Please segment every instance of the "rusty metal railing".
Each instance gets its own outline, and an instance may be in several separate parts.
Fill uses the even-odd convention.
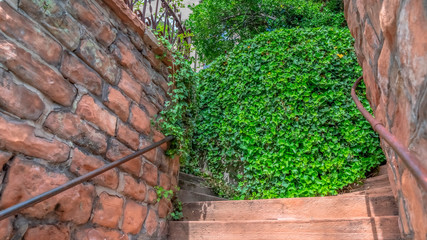
[[[64,184],[30,199],[3,210],[0,213],[0,221],[5,219],[10,216],[14,215],[25,209],[35,205],[40,202],[50,198],[71,188],[75,186],[91,179],[109,170],[119,166],[157,147],[174,139],[174,136],[168,136],[160,141],[153,144],[149,146],[135,152],[129,155],[95,170],[74,179]]]
[[[124,0],[129,7],[139,18],[143,22],[152,29],[160,33],[165,38],[179,51],[184,51],[185,56],[189,54],[189,47],[191,43],[190,30],[186,29],[182,22],[181,14],[178,7],[170,0]]]
[[[392,134],[378,121],[364,108],[362,104],[359,100],[356,94],[356,88],[360,82],[363,78],[363,75],[355,82],[351,90],[351,95],[359,110],[362,114],[368,121],[376,132],[388,143],[402,160],[416,179],[421,186],[427,191],[427,169],[422,165],[420,160],[412,153]]]

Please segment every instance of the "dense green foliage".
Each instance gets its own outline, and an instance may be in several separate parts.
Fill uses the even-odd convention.
[[[281,28],[308,27],[331,26],[338,26],[343,24],[344,20],[343,14],[333,12],[326,6],[322,3],[309,0],[204,0],[199,5],[195,6],[189,20],[186,23],[191,29],[194,34],[192,40],[202,60],[209,62],[233,48],[236,44],[263,32]]]
[[[183,162],[184,164],[191,151],[191,143],[193,135],[194,108],[195,96],[196,75],[191,66],[191,61],[185,58],[181,52],[177,51],[171,53],[173,54],[174,64],[172,70],[173,74],[169,75],[170,79],[169,85],[172,86],[172,91],[170,92],[171,100],[166,102],[164,108],[159,115],[155,124],[165,136],[175,136],[175,139],[172,143],[168,154],[172,155],[176,154],[180,156],[182,164]],[[167,48],[172,51],[172,46],[167,40],[161,37],[158,37]]]
[[[350,90],[354,80],[362,74],[352,47],[353,41],[348,29],[324,27],[323,28],[287,29],[264,33],[250,40],[241,43],[230,53],[217,59],[210,67],[200,72],[200,83],[198,87],[198,112],[194,135],[193,146],[194,152],[193,161],[187,166],[186,171],[195,171],[194,166],[199,165],[207,173],[217,180],[229,179],[237,193],[234,197],[247,199],[310,196],[336,194],[339,189],[364,177],[365,172],[378,165],[384,158],[380,148],[378,138],[369,125],[358,111],[350,96]],[[365,107],[370,105],[364,100]],[[360,96],[365,93],[360,89]]]

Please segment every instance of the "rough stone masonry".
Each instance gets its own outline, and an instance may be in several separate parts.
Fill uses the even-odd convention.
[[[121,0],[0,0],[0,153],[1,181],[0,210],[12,206],[131,153],[163,138],[163,134],[152,127],[150,122],[161,111],[168,98],[171,57],[150,31],[127,8]],[[118,169],[111,170],[93,179],[0,222],[0,240],[11,239],[111,239],[165,239],[167,232],[166,216],[171,209],[171,201],[163,199],[158,203],[155,185],[170,189],[176,186],[179,167],[179,158],[169,159],[165,154],[166,144],[124,164]]]
[[[355,48],[359,63],[363,68],[363,75],[367,90],[367,96],[376,118],[407,147],[422,160],[422,164],[427,167],[427,1],[423,0],[344,0],[346,19],[351,32],[355,40]],[[382,147],[388,161],[389,178],[399,207],[400,226],[403,239],[427,239],[427,193],[418,184],[413,176],[394,152],[383,140]]]

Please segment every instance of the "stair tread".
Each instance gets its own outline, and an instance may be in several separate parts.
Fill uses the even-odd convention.
[[[296,219],[307,218],[312,219],[329,217],[332,218],[342,219],[350,217],[392,216],[398,214],[397,207],[393,196],[388,195],[368,197],[361,195],[349,196],[342,195],[338,196],[303,198],[271,199],[235,201],[201,202],[183,203],[183,214],[185,220],[197,220],[201,221],[218,220],[239,220],[243,219],[262,220],[286,218],[291,218]]]
[[[201,183],[207,182],[204,180],[206,179],[204,179],[200,177],[189,174],[188,174],[181,172],[179,174],[179,179],[182,180],[180,179],[192,182]]]
[[[326,239],[347,239],[350,235],[352,239],[397,239],[400,235],[397,215],[390,217],[368,217],[345,219],[336,220],[338,219],[296,220],[261,220],[256,221],[252,220],[226,221],[192,221],[170,222],[170,239],[178,240],[183,239],[205,240],[218,239],[259,239]]]
[[[389,175],[379,175],[377,176],[365,179],[364,181],[365,185],[367,183],[384,182],[385,182],[389,183],[388,176]]]
[[[190,191],[184,190],[180,190],[178,193],[178,198],[184,203],[196,202],[205,201],[224,201],[225,199],[215,196],[201,193]]]
[[[179,182],[179,186],[181,190],[184,190],[196,192],[209,195],[215,196],[215,195],[212,189],[208,187],[207,187],[200,183],[196,183],[180,179]]]
[[[362,195],[372,196],[373,195],[388,195],[392,196],[393,194],[391,186],[387,185],[389,186],[367,188],[368,189],[360,189],[347,193],[340,195],[343,196]]]

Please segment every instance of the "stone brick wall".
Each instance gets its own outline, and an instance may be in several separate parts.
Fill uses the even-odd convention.
[[[163,138],[162,134],[150,124],[168,99],[168,77],[171,58],[157,40],[130,12],[120,0],[0,0],[0,155],[1,183],[0,208],[4,209],[51,189],[70,180],[118,159]],[[0,222],[0,239],[112,239],[164,239],[167,232],[166,216],[171,209],[171,202],[164,199],[158,202],[154,187],[159,185],[166,189],[176,187],[179,164],[178,158],[170,159],[165,155],[166,144],[124,164],[118,169],[111,170],[93,179]]]
[[[427,167],[427,1],[423,0],[344,0],[345,8],[345,15],[351,32],[355,40],[355,48],[359,63],[363,68],[364,81],[367,87],[367,95],[376,118],[406,146],[423,161],[423,165]],[[382,147],[388,159],[389,175],[395,196],[398,202],[400,214],[400,226],[403,237],[407,239],[427,239],[427,193],[419,186],[414,178],[402,162],[388,145],[382,140]]]

